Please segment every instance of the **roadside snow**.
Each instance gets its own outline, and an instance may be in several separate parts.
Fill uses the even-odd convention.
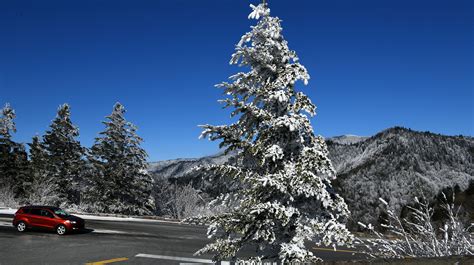
[[[132,222],[157,222],[164,223],[162,222],[171,223],[180,223],[176,221],[166,220],[144,219],[140,218],[128,217],[120,217],[104,216],[86,215],[78,214],[74,214],[74,215],[86,220],[92,220],[107,221],[111,221]]]
[[[13,226],[12,225],[12,223],[10,222],[0,221],[0,226],[9,227]]]
[[[15,214],[17,210],[17,209],[8,208],[4,208],[0,207],[0,214]]]

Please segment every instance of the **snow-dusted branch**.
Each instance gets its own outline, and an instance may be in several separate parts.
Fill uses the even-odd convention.
[[[446,218],[439,226],[434,222],[433,217],[434,209],[424,200],[415,199],[415,207],[409,207],[410,213],[407,218],[400,218],[385,200],[380,199],[387,213],[388,217],[382,227],[387,229],[388,234],[392,234],[395,238],[390,239],[380,232],[376,231],[373,225],[358,224],[367,230],[377,238],[362,241],[368,250],[366,253],[373,257],[395,258],[416,257],[438,257],[456,255],[474,255],[473,237],[472,233],[474,229],[473,224],[465,226],[459,216],[460,207],[456,207],[453,203],[449,203],[443,192],[444,201],[441,206],[444,212]]]

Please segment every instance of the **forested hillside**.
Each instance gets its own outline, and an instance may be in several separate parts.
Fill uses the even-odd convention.
[[[474,185],[474,138],[466,136],[447,136],[426,132],[419,132],[399,127],[395,127],[383,131],[371,137],[341,136],[327,139],[330,157],[337,172],[337,179],[333,184],[336,191],[344,197],[352,213],[350,224],[354,226],[356,220],[366,222],[376,222],[380,214],[378,197],[383,197],[400,212],[406,204],[412,204],[414,196],[425,196],[432,199],[444,189],[453,188],[462,193],[460,200],[464,200],[465,207],[472,207],[468,202],[472,195],[472,185]],[[232,155],[217,154],[219,155],[195,159],[182,159],[151,163],[150,172],[156,180],[173,178],[172,182],[184,185],[190,183],[205,195],[215,196],[219,193],[225,191],[225,181],[204,182],[199,171],[191,171],[195,166],[214,164],[220,164],[228,162]],[[468,189],[471,182],[471,189]]]
[[[378,198],[382,197],[399,211],[405,205],[413,203],[414,196],[420,196],[424,195],[428,198],[432,198],[448,187],[456,187],[462,191],[467,190],[470,182],[474,181],[474,141],[473,137],[453,136],[446,136],[425,132],[419,132],[399,127],[395,127],[381,132],[365,140],[352,144],[342,144],[329,140],[327,142],[332,161],[338,173],[338,177],[334,185],[347,202],[352,213],[352,219],[365,222],[373,222],[375,218],[379,216],[379,205]]]

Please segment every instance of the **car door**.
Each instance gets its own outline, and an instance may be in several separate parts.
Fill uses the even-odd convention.
[[[41,227],[41,209],[37,208],[31,208],[28,214],[28,219],[30,226],[37,227]]]
[[[41,209],[40,214],[40,219],[41,227],[51,229],[55,228],[56,222],[55,218],[53,214],[53,213],[46,209]]]

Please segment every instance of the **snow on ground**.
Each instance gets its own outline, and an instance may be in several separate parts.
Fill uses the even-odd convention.
[[[17,210],[18,209],[6,208],[0,207],[0,214],[15,214]]]
[[[74,215],[84,219],[87,220],[91,220],[110,221],[116,221],[135,222],[167,222],[178,223],[180,222],[169,220],[162,220],[148,219],[132,217],[123,217],[103,216],[88,215],[78,214],[74,214]]]
[[[0,226],[9,227],[13,226],[12,225],[12,223],[11,222],[1,221],[0,222]]]

